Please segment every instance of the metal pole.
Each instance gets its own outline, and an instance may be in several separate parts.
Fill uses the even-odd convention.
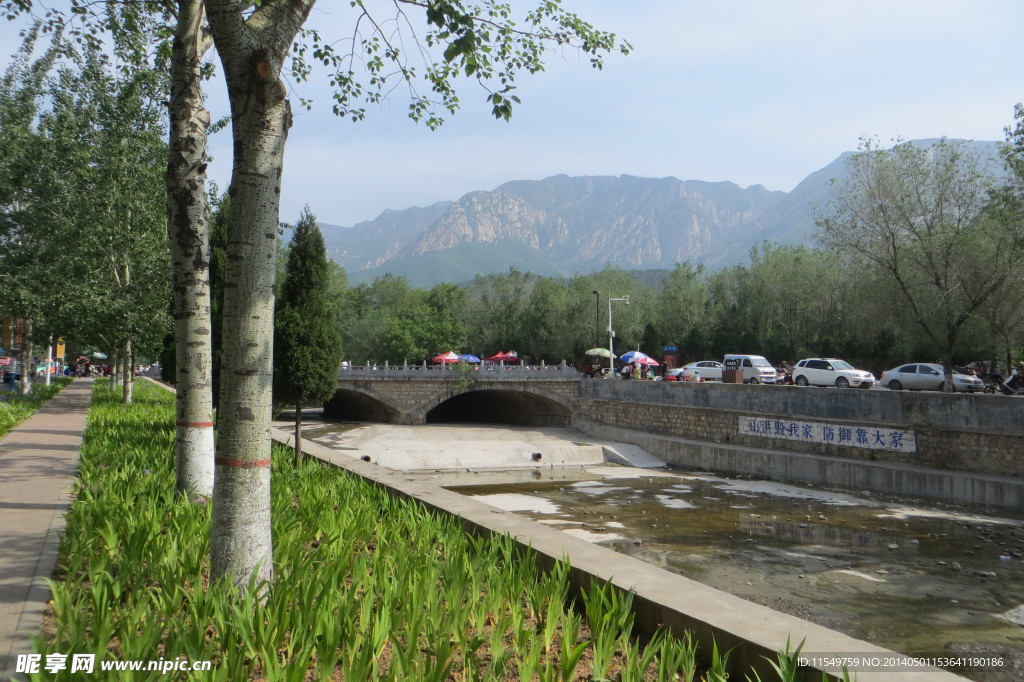
[[[629,302],[629,296],[616,298],[609,296],[608,302],[609,314],[609,322],[608,326],[609,338],[609,346],[610,356],[609,360],[610,372],[610,376],[614,376],[614,362],[615,358],[614,347],[614,339],[615,333],[613,328],[612,305],[612,301],[624,301],[628,306]]]
[[[609,294],[608,303],[608,314],[609,320],[608,324],[609,340],[609,349],[610,353],[609,362],[609,378],[614,378],[614,361],[615,357],[614,348],[614,334],[612,322],[612,301],[614,300]]]
[[[600,309],[600,293],[597,289],[592,292],[595,296],[595,345],[599,347],[600,339],[600,327],[599,323]]]

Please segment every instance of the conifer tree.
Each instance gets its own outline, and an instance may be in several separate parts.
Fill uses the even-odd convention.
[[[305,207],[292,235],[283,283],[276,303],[274,353],[274,397],[276,403],[295,406],[295,464],[299,464],[302,457],[300,437],[303,405],[313,402],[324,402],[335,392],[342,351],[340,334],[334,322],[335,318],[329,295],[331,272],[322,235],[313,214]]]

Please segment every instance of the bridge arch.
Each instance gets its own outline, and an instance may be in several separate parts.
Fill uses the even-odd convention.
[[[469,422],[478,423],[492,423],[533,426],[571,427],[573,409],[558,398],[520,389],[492,388],[482,388],[467,391],[440,401],[426,412],[424,420],[428,423]]]
[[[328,402],[324,406],[324,416],[333,419],[387,423],[401,423],[405,421],[400,410],[391,404],[383,397],[367,390],[339,388]]]

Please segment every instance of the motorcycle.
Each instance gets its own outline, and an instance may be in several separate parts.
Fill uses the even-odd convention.
[[[1016,374],[1000,384],[1000,389],[1003,394],[1008,395],[1024,395],[1024,375]]]
[[[785,364],[776,368],[776,372],[777,374],[775,384],[778,385],[794,385],[793,378],[792,379],[793,366]]]
[[[993,394],[1000,389],[1006,378],[1004,374],[995,371],[993,362],[993,369],[989,370],[989,363],[979,361],[968,365],[965,369],[969,372],[962,372],[972,374],[976,376],[984,382],[983,392],[987,394]]]

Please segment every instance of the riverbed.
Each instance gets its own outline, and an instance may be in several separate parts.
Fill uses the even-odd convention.
[[[636,470],[592,469],[594,479],[569,483],[543,482],[453,488],[477,499],[520,514],[735,595],[900,652],[918,654],[1002,654],[1015,665],[1015,672],[992,670],[970,673],[977,680],[1017,680],[1024,670],[1024,518],[958,506],[880,496],[864,491],[843,491],[738,478],[699,472],[669,471],[650,476]]]
[[[509,471],[485,471],[463,467],[423,468],[424,462],[452,460],[452,450],[476,441],[482,449],[507,440],[506,447],[535,437],[526,428],[474,427],[402,427],[415,430],[414,475],[430,478],[438,484],[735,595],[900,652],[924,655],[994,655],[1004,658],[1003,669],[955,670],[981,682],[1000,682],[1024,678],[1024,512],[997,511],[871,493],[749,479],[704,472],[601,465],[564,467],[541,465]],[[357,457],[368,442],[380,451],[388,426],[313,426],[308,437]],[[402,462],[401,447],[389,440],[390,462]],[[580,434],[566,430],[565,440],[580,442]],[[403,431],[402,441],[414,434]]]

